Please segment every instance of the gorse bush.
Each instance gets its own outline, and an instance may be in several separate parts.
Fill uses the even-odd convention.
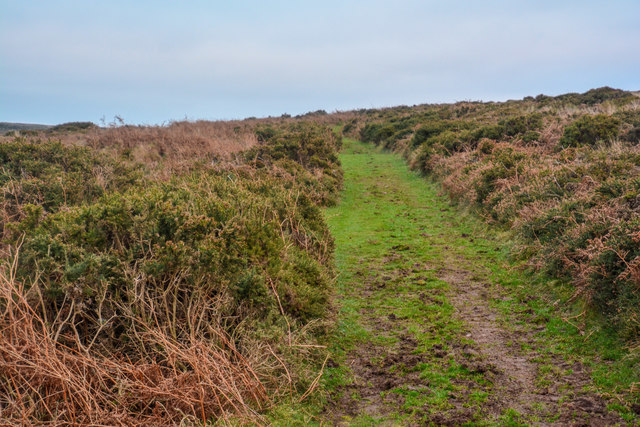
[[[151,180],[136,167],[119,166],[116,161],[84,149],[66,147],[56,142],[0,144],[5,194],[21,195],[5,209],[8,220],[4,243],[7,256],[0,288],[0,327],[14,331],[3,335],[0,353],[0,404],[6,419],[64,423],[178,423],[188,420],[212,420],[234,414],[249,418],[291,389],[303,395],[311,386],[326,352],[318,343],[325,334],[331,309],[333,243],[319,206],[334,202],[342,177],[336,154],[341,142],[329,129],[314,124],[273,126],[269,138],[232,160],[206,164],[201,162],[163,181]]]
[[[66,301],[74,305],[73,319],[77,324],[60,325],[62,333],[68,328],[81,328],[80,337],[123,350],[132,341],[131,330],[144,321],[159,321],[153,318],[137,318],[136,313],[143,313],[147,304],[167,311],[173,328],[188,336],[197,333],[181,323],[194,301],[219,298],[230,301],[227,313],[216,313],[236,318],[245,309],[255,313],[262,319],[269,310],[279,311],[268,281],[274,281],[286,314],[304,321],[322,318],[328,304],[330,272],[327,268],[331,247],[328,234],[321,221],[319,209],[303,192],[284,188],[276,180],[253,174],[259,185],[238,175],[235,182],[226,175],[200,173],[174,182],[105,196],[98,202],[50,215],[27,231],[17,270],[19,280],[38,286],[49,316],[54,319],[59,307]],[[101,319],[112,318],[109,328],[100,335]],[[141,280],[146,292],[140,295]],[[206,316],[202,322],[212,321]]]
[[[446,130],[447,130],[447,126],[442,122],[436,122],[432,123],[429,123],[422,126],[414,133],[411,142],[412,147],[416,147],[424,143],[429,140],[433,137],[437,136]]]
[[[361,132],[362,138],[366,140],[378,143],[391,137],[395,134],[395,130],[393,126],[389,125],[366,125]]]
[[[512,229],[520,242],[519,256],[526,257],[533,266],[551,275],[571,281],[594,312],[608,317],[622,336],[635,340],[640,330],[640,260],[638,250],[637,224],[640,213],[640,153],[635,129],[640,127],[636,95],[618,90],[601,87],[583,94],[569,94],[553,98],[542,96],[503,103],[437,105],[390,109],[362,116],[352,127],[362,129],[360,138],[404,153],[412,167],[442,182],[444,190],[455,200],[474,207],[486,220]],[[411,132],[396,138],[380,130],[393,128],[396,136],[398,123],[411,123]]]
[[[485,137],[491,139],[499,139],[503,137],[513,138],[518,137],[525,143],[532,143],[537,142],[540,138],[540,134],[538,131],[543,127],[543,115],[539,113],[533,113],[533,114],[517,116],[515,117],[500,121],[499,126],[503,131],[503,133],[498,135],[490,136],[482,135]]]
[[[620,122],[617,118],[602,114],[592,116],[583,116],[565,128],[564,134],[560,140],[561,147],[574,147],[584,145],[594,145],[599,142],[608,142],[618,136]]]
[[[85,148],[73,147],[68,148],[57,142],[34,143],[18,138],[11,142],[0,144],[0,184],[3,195],[2,210],[3,234],[7,232],[7,228],[35,212],[47,213],[56,211],[62,206],[71,206],[94,200],[106,193],[125,189],[139,182],[142,175],[135,167],[126,166],[116,160],[97,154]]]
[[[338,191],[342,184],[342,174],[337,155],[341,145],[341,139],[327,128],[308,124],[292,125],[293,132],[284,134],[269,130],[260,129],[256,132],[262,141],[259,145],[245,152],[244,157],[255,167],[259,169],[265,168],[278,170],[296,178],[298,182],[306,186],[306,190],[316,202],[322,205],[332,205],[336,203]]]
[[[614,102],[623,105],[636,99],[633,94],[623,90],[610,88],[611,87],[603,87],[590,90],[583,94],[573,93],[558,96],[556,99],[563,102],[568,102],[575,105],[580,105],[582,104],[591,106],[603,103],[604,102]]]

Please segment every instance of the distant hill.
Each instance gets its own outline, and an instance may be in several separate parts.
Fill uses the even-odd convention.
[[[49,132],[67,132],[82,131],[96,127],[98,126],[91,122],[69,122],[56,125],[31,124],[21,123],[0,122],[0,135],[2,135],[12,131],[37,131],[46,130]]]
[[[4,134],[10,131],[19,130],[45,130],[53,127],[49,125],[36,124],[22,123],[0,122],[0,134]]]

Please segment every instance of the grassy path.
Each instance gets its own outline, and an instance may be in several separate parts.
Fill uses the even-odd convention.
[[[330,396],[322,417],[329,423],[344,425],[519,425],[523,424],[564,425],[611,425],[623,421],[608,408],[616,406],[599,398],[584,365],[548,340],[547,331],[570,326],[555,322],[545,311],[549,304],[515,290],[525,284],[508,279],[513,273],[503,268],[506,247],[495,235],[486,237],[481,224],[451,208],[445,197],[439,196],[437,187],[408,171],[402,159],[393,155],[378,152],[370,146],[347,140],[341,157],[345,173],[345,188],[340,205],[327,211],[327,218],[336,240],[336,260],[340,273],[338,291],[340,309],[338,338],[333,349],[334,357],[325,374],[325,386]]]

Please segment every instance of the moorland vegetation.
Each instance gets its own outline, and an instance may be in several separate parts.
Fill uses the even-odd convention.
[[[271,123],[239,127],[226,123],[176,123],[167,128],[125,127],[102,130],[88,126],[61,141],[54,138],[67,127],[51,130],[53,138],[17,137],[0,144],[2,200],[2,270],[0,279],[0,406],[4,421],[31,424],[166,424],[236,417],[255,420],[263,410],[283,397],[300,399],[312,392],[327,350],[318,341],[326,334],[332,298],[332,241],[319,208],[335,202],[342,175],[336,156],[341,141],[329,128],[311,123]]]
[[[0,419],[15,424],[175,424],[228,420],[262,422],[267,411],[284,402],[299,404],[319,388],[335,330],[333,241],[322,208],[338,204],[343,175],[338,157],[342,139],[334,130],[340,124],[343,134],[403,154],[411,168],[435,180],[454,202],[470,208],[492,226],[508,230],[516,244],[513,255],[543,275],[569,283],[582,312],[572,320],[578,325],[589,316],[601,317],[612,326],[611,331],[633,346],[640,332],[640,99],[637,93],[602,87],[582,94],[531,97],[507,102],[472,102],[365,110],[328,114],[321,110],[301,116],[222,122],[174,122],[161,126],[133,126],[118,122],[102,128],[86,122],[67,123],[42,130],[19,130],[0,138],[1,235],[0,296]]]
[[[499,103],[463,102],[454,104],[391,108],[379,110],[360,110],[359,116],[348,121],[344,129],[347,134],[403,154],[411,167],[440,182],[445,192],[458,203],[472,208],[488,222],[512,230],[519,243],[516,256],[528,260],[532,267],[550,276],[571,282],[575,288],[576,300],[584,303],[585,312],[605,317],[624,338],[635,342],[640,331],[640,97],[636,93],[604,87],[581,94],[572,93],[555,97],[540,96]]]

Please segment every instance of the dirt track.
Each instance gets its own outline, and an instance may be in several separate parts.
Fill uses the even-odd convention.
[[[486,266],[497,260],[490,253],[498,250],[496,242],[475,236],[431,186],[409,173],[397,158],[354,143],[343,155],[347,186],[343,203],[329,215],[336,236],[338,264],[343,271],[341,287],[346,334],[361,330],[357,338],[345,339],[346,354],[333,361],[334,370],[343,372],[347,379],[334,389],[324,415],[328,423],[343,425],[458,425],[469,423],[476,425],[624,425],[623,420],[607,409],[607,401],[596,393],[587,369],[573,358],[546,349],[540,335],[548,319],[514,303],[511,321],[500,312],[498,302],[508,303],[512,298],[508,289],[495,282]]]

